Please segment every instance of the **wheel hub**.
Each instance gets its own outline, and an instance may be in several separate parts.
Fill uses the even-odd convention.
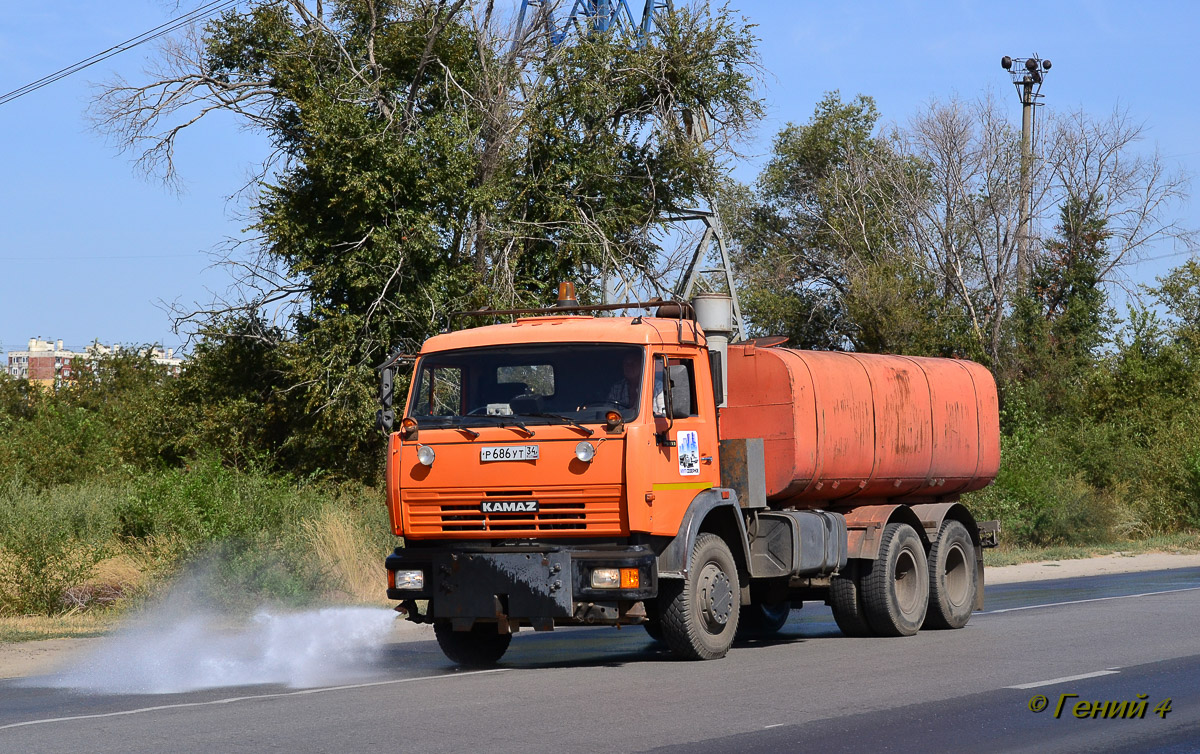
[[[971,576],[962,548],[956,545],[946,555],[944,575],[946,590],[946,597],[951,604],[957,607],[965,604],[969,594],[971,582]]]
[[[720,632],[728,622],[734,605],[734,596],[729,577],[716,565],[708,562],[702,570],[699,579],[699,597],[701,616],[708,627],[715,633]]]
[[[913,614],[919,607],[921,593],[920,589],[922,585],[918,583],[916,562],[912,553],[906,550],[901,552],[900,556],[897,560],[895,570],[895,581],[894,588],[899,609],[906,615]]]

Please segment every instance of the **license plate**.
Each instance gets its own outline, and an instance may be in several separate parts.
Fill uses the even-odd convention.
[[[480,458],[481,462],[538,460],[539,454],[539,445],[514,445],[512,446],[497,446],[481,447],[480,452]]]

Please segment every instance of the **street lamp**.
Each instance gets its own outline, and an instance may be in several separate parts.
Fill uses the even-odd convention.
[[[1041,59],[1036,53],[1030,58],[1001,57],[1002,68],[1009,72],[1023,107],[1022,120],[1022,151],[1020,175],[1021,189],[1021,201],[1019,218],[1017,271],[1018,285],[1022,290],[1029,279],[1031,270],[1030,249],[1030,223],[1033,201],[1032,178],[1032,149],[1035,107],[1041,104],[1038,100],[1042,97],[1040,90],[1046,75],[1053,65],[1049,59]]]

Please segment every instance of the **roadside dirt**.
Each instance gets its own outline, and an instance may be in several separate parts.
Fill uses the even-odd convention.
[[[988,567],[986,575],[987,584],[998,584],[1116,573],[1124,573],[1200,566],[1200,554],[1143,553],[1139,554],[1116,554],[1086,559],[1040,562],[998,567]],[[100,639],[96,638],[56,639],[5,644],[0,644],[0,679],[21,677],[50,673],[71,663],[73,659],[84,653]],[[389,641],[397,643],[433,639],[432,627],[397,620]]]
[[[1152,553],[1126,554],[1119,553],[1091,558],[1069,560],[1037,562],[987,568],[985,578],[987,584],[1000,584],[1118,573],[1128,573],[1200,566],[1200,554]]]

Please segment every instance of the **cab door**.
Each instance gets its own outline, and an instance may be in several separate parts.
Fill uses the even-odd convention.
[[[653,382],[655,398],[652,405],[656,435],[651,487],[654,496],[653,533],[674,535],[691,501],[702,491],[719,485],[719,469],[717,463],[717,432],[711,386],[707,380],[708,366],[692,353],[684,354],[661,353],[655,355],[653,362]],[[658,385],[662,385],[663,401],[657,399]]]

